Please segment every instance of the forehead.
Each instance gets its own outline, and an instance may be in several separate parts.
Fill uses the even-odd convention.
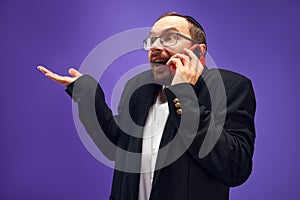
[[[188,22],[185,18],[177,16],[166,16],[157,21],[153,26],[151,30],[151,34],[159,34],[167,30],[171,30],[176,31],[183,34],[187,36],[190,36]]]

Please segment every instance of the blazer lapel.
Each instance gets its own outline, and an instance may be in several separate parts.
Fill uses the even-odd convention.
[[[150,107],[153,105],[156,95],[158,91],[161,86],[157,84],[147,84],[137,89],[133,94],[129,104],[130,106],[130,114],[134,122],[138,125],[144,127],[149,111]]]

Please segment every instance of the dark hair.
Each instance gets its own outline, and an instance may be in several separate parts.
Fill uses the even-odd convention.
[[[165,17],[170,16],[176,16],[184,18],[188,21],[189,27],[189,31],[192,39],[195,40],[200,43],[206,45],[206,49],[207,49],[206,38],[206,34],[203,28],[200,24],[200,23],[196,21],[193,17],[185,15],[182,15],[175,12],[169,12],[160,16],[157,20],[157,21]]]

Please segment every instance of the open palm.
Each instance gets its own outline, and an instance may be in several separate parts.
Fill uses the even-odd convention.
[[[69,73],[71,76],[72,77],[66,76],[62,76],[55,73],[54,73],[46,68],[42,66],[38,66],[37,69],[41,71],[45,76],[54,81],[63,85],[63,86],[67,86],[73,82],[82,75],[80,72],[73,68],[71,68],[69,69]]]

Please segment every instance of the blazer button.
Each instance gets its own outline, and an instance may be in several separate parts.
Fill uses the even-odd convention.
[[[182,107],[181,106],[181,105],[178,101],[176,104],[175,102],[175,107],[178,108]]]
[[[179,99],[178,98],[174,98],[173,101],[175,103],[179,102]]]
[[[178,109],[176,110],[177,114],[181,115],[182,113],[182,109]]]

